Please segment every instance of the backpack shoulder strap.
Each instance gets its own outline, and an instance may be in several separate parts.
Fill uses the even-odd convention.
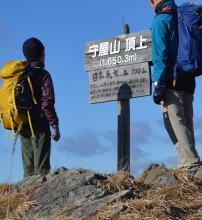
[[[38,104],[35,97],[34,93],[34,89],[32,84],[30,76],[33,74],[33,68],[28,67],[24,70],[23,77],[21,80],[22,81],[26,79],[27,81],[31,92],[32,100],[35,105]]]
[[[171,14],[176,16],[177,14],[177,10],[171,9],[173,8],[165,7],[163,8],[162,8],[160,12],[157,13],[157,15],[162,14]]]

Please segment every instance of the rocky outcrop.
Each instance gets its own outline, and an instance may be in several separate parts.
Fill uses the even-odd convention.
[[[143,183],[150,186],[155,189],[158,188],[167,187],[176,185],[181,184],[181,182],[175,175],[170,172],[169,171],[167,167],[163,164],[152,164],[143,172],[144,178]]]
[[[121,188],[115,191],[111,190],[114,187],[106,187],[109,175],[97,173],[89,170],[79,169],[67,169],[63,167],[51,171],[48,175],[44,176],[39,175],[26,178],[23,181],[19,182],[12,186],[11,191],[14,194],[28,191],[29,201],[34,201],[33,205],[25,212],[20,215],[20,220],[47,220],[60,219],[59,216],[66,217],[72,217],[72,219],[84,219],[94,215],[101,209],[110,204],[114,203],[116,204],[111,209],[111,213],[115,216],[129,209],[125,201],[141,199],[142,195],[140,191],[142,191],[137,189],[138,184],[139,184],[146,189],[157,189],[176,186],[182,184],[181,180],[163,164],[152,164],[140,175],[139,180],[130,176],[130,181],[134,183],[135,187]],[[202,173],[202,169],[195,174],[196,178],[200,179]],[[29,193],[29,187],[33,187],[32,188]],[[110,177],[110,182],[114,178]],[[117,201],[121,201],[121,203],[116,203]]]
[[[129,199],[134,198],[133,193],[128,190],[124,190],[126,191],[121,191],[105,197],[94,201],[89,203],[89,204],[82,206],[84,207],[79,208],[68,215],[67,216],[75,217],[80,218],[84,218],[89,216],[93,214],[100,209],[106,205],[111,203],[119,199]]]
[[[64,168],[60,168],[51,172],[46,176],[43,177],[37,176],[30,177],[19,183],[13,188],[13,192],[16,192],[20,190],[24,190],[28,187],[30,183],[35,184],[43,183],[43,185],[38,188],[33,192],[29,198],[32,201],[36,201],[36,205],[30,208],[27,212],[22,215],[21,220],[36,219],[50,219],[59,216],[66,216],[73,217],[84,218],[93,214],[101,208],[119,199],[128,199],[135,198],[136,194],[133,193],[129,190],[125,190],[115,193],[113,193],[99,186],[98,182],[106,179],[106,177],[100,174],[96,173],[92,171],[80,169],[74,169],[68,170]]]

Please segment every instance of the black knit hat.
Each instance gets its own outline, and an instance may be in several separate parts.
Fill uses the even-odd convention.
[[[39,59],[41,56],[44,50],[44,47],[41,41],[36,38],[30,38],[26,40],[23,44],[23,49],[22,47],[24,55],[27,60],[27,61],[31,62],[32,61],[39,61]]]

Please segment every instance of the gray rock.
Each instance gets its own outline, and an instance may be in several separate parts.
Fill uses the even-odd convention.
[[[142,174],[145,173],[147,173],[152,170],[155,169],[155,168],[161,166],[159,167],[163,167],[166,168],[165,164],[161,163],[162,164],[150,164],[147,168],[143,170]]]
[[[202,166],[200,166],[197,171],[195,175],[193,176],[195,177],[201,181],[202,181]]]
[[[170,173],[164,164],[159,164],[161,165],[154,164],[156,165],[150,165],[148,169],[143,172],[147,173],[147,174],[144,180],[144,184],[150,185],[154,188],[158,188],[170,186],[177,185],[181,183],[181,181],[174,175]]]
[[[37,220],[49,220],[49,218],[47,217],[44,217],[40,218],[35,219]],[[31,220],[31,219],[30,218],[30,220]]]
[[[46,180],[49,181],[59,174],[66,172],[68,169],[64,167],[61,167],[57,168],[53,170],[46,175]]]
[[[115,214],[117,214],[126,210],[127,210],[128,207],[124,205],[120,205],[118,206],[113,209],[112,208],[112,213]]]
[[[198,213],[202,214],[202,206],[200,209],[199,207]]]
[[[82,207],[77,209],[68,215],[68,216],[72,217],[83,218],[87,217],[95,213],[100,209],[106,205],[111,203],[118,199],[124,198],[129,199],[133,197],[133,195],[130,190],[126,190],[105,197],[92,202]]]
[[[11,191],[12,193],[16,193],[22,191],[22,190],[26,190],[29,186],[36,184],[42,183],[46,181],[46,180],[45,176],[39,175],[34,175],[36,176],[32,176],[24,178],[23,180],[19,182],[12,186]]]
[[[144,184],[153,184],[154,181],[155,183],[156,178],[167,173],[168,170],[164,164],[153,164],[151,165],[145,170],[142,172],[146,174],[146,176],[144,180]]]
[[[159,186],[160,188],[165,187],[172,186],[176,185],[181,184],[181,181],[174,175],[170,173],[166,173],[163,175],[158,177],[155,183],[154,181],[154,183],[158,189]]]
[[[94,172],[90,171],[85,171],[77,169],[72,169],[64,172],[52,178],[42,186],[34,191],[30,197],[30,200],[33,200],[37,202],[36,206],[30,208],[30,210],[23,215],[21,219],[26,220],[30,218],[37,219],[44,217],[50,217],[59,215],[64,209],[68,210],[75,209],[75,207],[81,206],[85,203],[102,198],[111,194],[111,193],[103,189],[97,185],[99,180],[105,179],[105,177]]]
[[[67,171],[68,169],[64,167],[60,167],[60,168],[55,169],[47,174],[48,175],[42,175],[42,174],[30,176],[25,178],[21,181],[12,186],[12,193],[16,193],[22,191],[20,190],[25,190],[30,186],[34,184],[43,183],[52,179],[56,176]]]

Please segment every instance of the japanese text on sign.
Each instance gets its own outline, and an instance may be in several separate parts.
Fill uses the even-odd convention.
[[[88,52],[93,54],[92,55],[91,57],[94,58],[98,56],[104,56],[116,54],[119,54],[121,49],[121,41],[119,40],[115,40],[112,42],[103,42],[98,45],[96,44],[91,45],[89,48]],[[132,50],[134,51],[137,50],[145,49],[148,47],[143,44],[148,40],[141,35],[139,40],[140,44],[139,47],[136,43],[136,37],[126,38],[125,41],[126,49],[125,47],[125,52],[128,52]]]
[[[149,65],[151,61],[151,31],[146,30],[146,31],[120,35],[110,38],[92,41],[86,43],[85,52],[85,71],[89,72],[89,76],[90,94],[89,99],[90,103],[97,103],[116,100],[147,96],[151,94],[151,84],[150,67]]]
[[[90,103],[94,103],[106,101],[110,101],[120,99],[136,97],[150,95],[150,72],[148,62],[143,64],[138,64],[134,67],[133,65],[118,67],[120,68],[112,68],[95,71],[89,73],[90,91]]]
[[[86,43],[85,52],[85,70],[88,72],[94,71],[99,69],[115,67],[122,66],[139,63],[150,62],[151,60],[151,31],[146,31],[142,32],[138,32],[125,35],[120,35],[115,37],[99,40],[91,41]]]

